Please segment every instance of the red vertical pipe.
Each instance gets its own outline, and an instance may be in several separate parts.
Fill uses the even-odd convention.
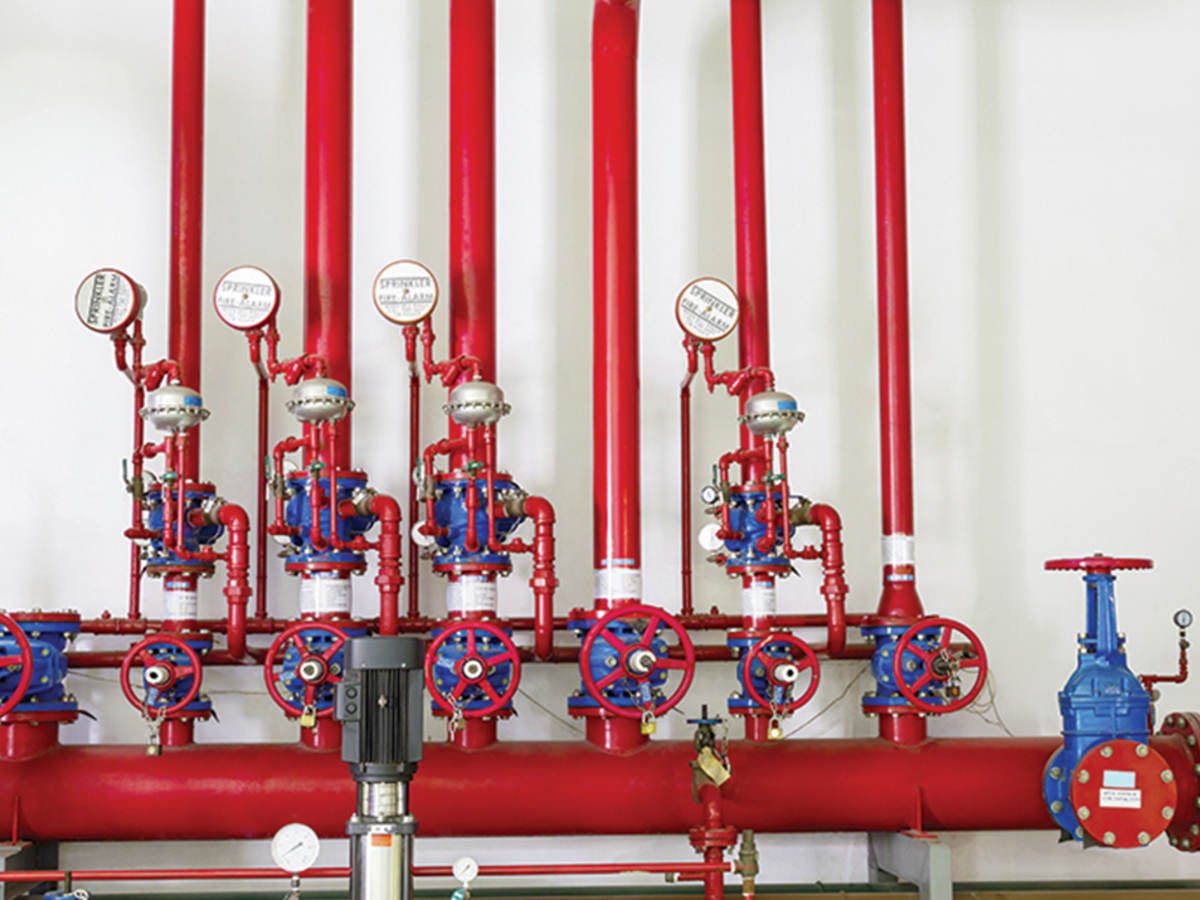
[[[325,358],[328,375],[351,389],[351,297],[350,292],[351,246],[352,50],[353,0],[308,0],[305,207],[305,352]],[[350,466],[352,429],[347,424],[342,427],[334,459],[325,461],[343,468]]]
[[[902,6],[901,0],[873,0],[873,30],[878,302],[880,370],[882,506],[884,553],[884,581],[879,616],[910,619],[923,614],[916,590],[912,538],[914,532],[908,302],[908,272]]]
[[[594,561],[597,571],[640,573],[640,413],[638,296],[637,143],[637,47],[639,0],[598,0],[595,4],[592,54],[594,327],[593,332],[594,506]],[[641,599],[637,574],[618,577],[598,576],[596,606],[606,608]]]
[[[496,381],[495,295],[495,79],[494,0],[450,0],[450,331],[451,355],[478,358],[482,379]],[[450,420],[449,433],[452,438],[462,435],[462,427]],[[458,453],[450,460],[453,467],[462,466],[464,455]]]
[[[182,383],[197,390],[201,390],[201,323],[203,164],[205,41],[205,0],[175,0],[172,62],[171,241],[170,245],[168,331],[169,357],[177,362]],[[182,475],[187,481],[198,478],[199,437],[194,433],[185,453]]]
[[[730,0],[736,223],[737,279],[741,310],[738,334],[739,364],[741,368],[770,367],[766,217],[763,81],[762,73],[761,0]],[[759,448],[764,440],[741,427],[742,448]],[[755,459],[749,463],[748,474],[751,480],[760,480],[764,470],[762,461]],[[743,406],[749,390],[740,394],[739,403]]]

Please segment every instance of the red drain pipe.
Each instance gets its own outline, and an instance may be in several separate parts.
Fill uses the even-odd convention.
[[[322,357],[327,365],[327,374],[352,392],[351,313],[352,89],[352,54],[353,0],[309,0],[307,36],[308,75],[307,80],[305,186],[305,294],[304,299],[305,353]],[[352,432],[347,414],[335,454],[321,462],[344,469],[350,469]],[[305,465],[312,460],[306,450]]]
[[[65,746],[24,761],[0,763],[0,806],[11,811],[14,838],[33,840],[169,840],[265,838],[302,811],[305,821],[325,837],[341,836],[355,805],[354,787],[337,753],[316,753],[300,745],[200,745],[170,750],[150,759],[138,745]],[[810,740],[765,744],[730,742],[732,780],[722,787],[723,817],[728,825],[764,832],[1053,829],[1042,795],[1042,772],[1060,738],[934,739],[905,748],[879,739]],[[501,743],[480,751],[462,751],[446,744],[428,745],[412,790],[413,810],[424,836],[537,836],[575,834],[682,834],[703,822],[703,809],[692,800],[691,741],[655,741],[627,754],[610,754],[578,742]],[[1179,793],[1177,817],[1190,822],[1198,789],[1191,752],[1181,734],[1151,738],[1173,770]],[[476,799],[487,795],[504,816],[477,815]],[[62,803],[65,796],[88,797],[88,803]]]
[[[879,617],[911,621],[924,614],[915,586],[912,440],[908,297],[908,251],[907,247],[902,0],[873,0],[874,93],[880,396],[883,550],[883,589],[878,611]]]
[[[175,0],[172,60],[171,242],[170,246],[168,356],[178,364],[182,384],[201,391],[201,329],[202,239],[205,42],[205,0]],[[185,482],[198,479],[199,435],[194,431],[186,447],[181,475]]]
[[[640,478],[640,425],[637,180],[637,51],[639,0],[595,0],[592,53],[593,150],[593,237],[594,323],[593,333],[594,529],[595,608],[605,610],[641,601]]]
[[[739,369],[770,368],[770,356],[764,143],[764,118],[760,0],[730,0],[732,65],[732,89],[737,245],[738,292],[741,304],[738,332]],[[741,425],[741,449],[760,449],[765,441]],[[761,481],[765,469],[762,459],[752,458],[748,465],[746,480]],[[749,389],[738,393],[739,413],[743,413],[746,401],[751,393]]]

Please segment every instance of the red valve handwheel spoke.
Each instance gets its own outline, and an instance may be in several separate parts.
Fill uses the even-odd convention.
[[[424,669],[427,688],[433,701],[438,708],[452,715],[460,715],[465,718],[484,718],[502,711],[516,692],[519,683],[521,663],[518,650],[506,633],[494,624],[486,621],[464,622],[451,622],[430,644],[426,652]],[[457,707],[449,699],[458,700],[469,686],[479,686],[491,701],[485,707],[468,709]],[[460,635],[466,631],[466,654],[456,663],[440,659],[441,650],[451,638]],[[461,663],[470,657],[483,662],[486,668],[485,675],[473,683],[459,675]],[[512,669],[508,686],[501,694],[487,682],[487,676],[506,663],[511,664]],[[448,695],[435,681],[434,668],[439,665],[453,669],[458,682]],[[482,636],[499,644],[500,648],[489,656],[477,652],[477,636]],[[481,644],[489,642],[480,638]]]
[[[347,640],[343,637],[336,639],[327,650],[320,654],[321,658],[326,662],[329,662],[344,645]]]
[[[649,648],[651,646],[661,623],[661,616],[654,615],[649,618],[638,645]]]
[[[305,686],[303,706],[299,706],[294,698],[290,700],[285,698],[280,691],[280,677],[286,650],[293,648],[299,651],[301,659],[316,658],[328,664],[349,639],[349,635],[339,627],[327,623],[311,621],[300,621],[291,626],[278,636],[271,646],[264,660],[264,674],[267,690],[273,700],[290,718],[299,718],[303,713],[303,707],[313,705],[316,701],[316,691],[320,686],[340,682],[341,678],[332,674],[327,664],[322,678]],[[307,632],[320,632],[329,636],[332,640],[330,647],[323,651],[314,651],[302,637]],[[317,718],[330,718],[333,714],[333,704],[316,711]],[[281,668],[281,672],[276,672],[276,666]]]
[[[202,681],[203,672],[199,655],[186,641],[172,634],[161,633],[149,635],[133,646],[126,655],[120,668],[120,683],[127,700],[138,710],[152,709],[155,717],[169,718],[182,711],[198,697]],[[194,676],[188,690],[176,702],[163,706],[155,706],[164,695],[160,688],[144,685],[145,698],[139,697],[133,686],[133,666],[138,663],[144,668],[163,664],[170,670],[170,686],[176,685],[183,676]],[[153,651],[157,648],[162,652],[176,651],[184,656],[184,662],[176,664],[168,657],[155,656]]]
[[[975,633],[960,622],[942,617],[927,617],[911,626],[899,639],[893,652],[893,675],[897,689],[913,708],[925,714],[940,714],[957,711],[970,705],[983,689],[986,680],[987,668],[986,654],[981,641]],[[920,697],[919,692],[935,679],[944,685],[957,682],[957,671],[966,668],[978,670],[975,681],[969,690],[956,697],[946,697],[939,701]],[[925,671],[910,685],[905,681],[901,662],[907,653],[925,660]],[[923,653],[914,642],[923,634],[934,628],[943,629],[937,641],[937,653]],[[943,654],[953,662],[953,668],[944,676],[939,676],[933,669],[933,660]],[[962,656],[949,651],[955,631],[967,640]]]
[[[581,679],[585,690],[603,710],[611,715],[625,718],[642,719],[643,706],[650,712],[660,715],[673,707],[683,698],[694,677],[695,652],[685,629],[675,618],[657,607],[633,605],[611,610],[591,627],[584,639],[579,656]],[[605,689],[613,685],[607,680],[611,673],[605,673],[598,678],[592,671],[591,657],[596,641],[602,638],[622,654],[622,661],[634,648],[652,649],[655,632],[643,628],[642,637],[635,645],[628,645],[614,636],[609,629],[619,620],[628,625],[639,620],[647,620],[647,625],[654,624],[654,631],[663,625],[675,633],[686,658],[680,661],[670,661],[665,657],[658,657],[652,670],[643,676],[621,670],[620,675],[643,683],[659,668],[676,670],[682,673],[680,684],[664,699],[632,707],[616,705],[605,693]]]
[[[621,653],[627,652],[631,647],[622,641],[609,631],[607,625],[598,636],[604,639],[616,650]]]
[[[597,687],[602,690],[608,687],[626,675],[623,669],[617,669],[596,682]]]
[[[21,662],[21,657],[17,654],[12,656],[6,656],[0,657],[0,667],[7,667],[16,665]]]
[[[747,695],[760,707],[781,714],[788,714],[805,704],[814,696],[819,685],[820,669],[815,653],[807,643],[790,633],[777,632],[766,635],[752,646],[742,659],[741,666],[742,681]],[[784,702],[775,701],[776,691],[781,691],[786,695],[787,687],[780,685],[770,685],[770,700],[755,687],[752,675],[752,667],[756,664],[762,666],[764,672],[773,672],[774,667],[783,660],[789,660],[801,671],[812,669],[812,679],[804,691],[794,694],[791,700]],[[780,651],[786,649],[787,656],[779,656],[767,651],[772,650]]]

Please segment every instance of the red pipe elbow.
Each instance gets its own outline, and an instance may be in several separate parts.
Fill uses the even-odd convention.
[[[246,611],[251,592],[249,581],[249,518],[245,510],[237,504],[224,503],[219,510],[218,519],[229,531],[229,539],[226,557],[227,579],[224,591],[227,602],[228,627],[226,637],[229,656],[239,659],[246,655]]]
[[[380,635],[395,635],[399,633],[399,621],[398,602],[399,592],[404,582],[401,571],[401,514],[398,502],[389,495],[375,494],[370,505],[371,512],[379,519],[381,530],[378,543],[379,569],[375,582],[379,589],[380,602],[379,631]]]
[[[845,650],[846,641],[845,595],[849,592],[844,577],[844,561],[841,537],[841,522],[839,514],[833,507],[823,504],[817,504],[808,509],[808,519],[822,531],[821,555],[824,578],[821,589],[827,605],[828,619],[828,653],[835,658]]]
[[[542,497],[532,496],[524,500],[524,513],[533,518],[535,523],[534,566],[530,583],[535,600],[534,647],[536,657],[545,660],[552,656],[554,626],[553,619],[555,590],[558,584],[555,572],[555,544],[554,525],[556,520],[554,508],[549,501]]]

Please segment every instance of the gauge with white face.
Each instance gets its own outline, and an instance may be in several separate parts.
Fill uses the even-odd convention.
[[[439,298],[437,280],[429,269],[420,263],[412,260],[399,260],[388,264],[377,275],[372,288],[373,300],[380,314],[392,323],[405,326],[419,323],[432,314]]]
[[[214,292],[214,306],[219,317],[225,324],[242,331],[247,331],[262,327],[276,314],[280,299],[280,290],[273,278],[262,269],[254,266],[238,266],[226,272],[218,282]]]
[[[456,859],[452,865],[452,871],[455,878],[462,884],[466,885],[473,881],[479,875],[479,865],[473,858],[464,856]]]
[[[319,840],[317,834],[307,825],[300,823],[291,823],[282,827],[273,838],[271,845],[272,858],[280,869],[293,874],[301,873],[311,867],[316,861],[319,851]]]
[[[698,542],[703,549],[709,552],[716,552],[724,547],[724,541],[719,536],[721,526],[715,523],[709,523],[702,528],[698,535]]]
[[[705,277],[691,282],[679,293],[676,304],[676,315],[679,324],[687,334],[700,341],[713,342],[718,341],[729,335],[737,326],[740,316],[740,301],[735,291],[720,279]]]
[[[78,286],[75,301],[77,315],[81,322],[92,331],[109,334],[122,330],[136,318],[141,308],[144,292],[130,277],[115,269],[101,269],[89,274]]]

